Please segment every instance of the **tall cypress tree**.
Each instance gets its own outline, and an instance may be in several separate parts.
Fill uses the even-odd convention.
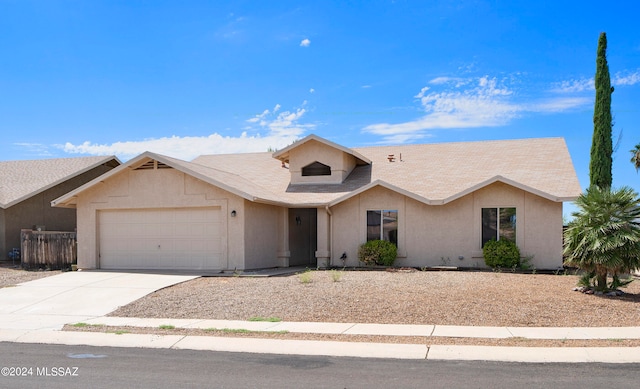
[[[595,83],[596,94],[593,120],[594,124],[594,128],[590,158],[590,187],[596,186],[603,189],[612,187],[612,152],[613,154],[612,134],[611,95],[614,89],[610,83],[610,78],[606,54],[607,44],[606,33],[602,32],[599,37],[597,53]]]

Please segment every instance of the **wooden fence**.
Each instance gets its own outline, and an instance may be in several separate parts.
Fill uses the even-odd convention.
[[[72,263],[76,263],[76,232],[41,231],[27,230],[21,230],[21,257],[22,267],[29,269],[46,268],[46,269],[55,270],[70,268]]]

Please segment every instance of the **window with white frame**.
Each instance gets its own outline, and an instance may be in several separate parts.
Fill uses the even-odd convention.
[[[374,240],[386,240],[398,246],[398,210],[367,210],[367,241]]]
[[[482,208],[482,247],[487,242],[491,240],[497,240],[506,239],[516,242],[516,207],[506,207],[504,208]]]

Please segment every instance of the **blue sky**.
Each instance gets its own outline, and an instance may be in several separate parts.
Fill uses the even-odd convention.
[[[369,2],[217,1],[0,1],[0,121],[2,160],[53,158],[86,155],[116,155],[124,161],[147,150],[187,160],[201,154],[259,151],[283,147],[311,132],[348,147],[373,145],[548,137],[565,137],[583,188],[587,186],[594,94],[593,83],[597,42],[601,30],[607,32],[609,65],[613,84],[614,143],[619,143],[614,156],[614,186],[628,185],[640,191],[640,177],[629,162],[631,148],[640,141],[640,35],[637,28],[638,5],[631,1],[501,1],[373,1]]]

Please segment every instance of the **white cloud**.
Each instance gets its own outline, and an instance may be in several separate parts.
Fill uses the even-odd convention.
[[[413,97],[416,98],[422,99],[425,95],[428,90],[430,90],[431,89],[427,86],[426,86],[422,88],[418,94]]]
[[[469,79],[462,78],[456,77],[437,77],[429,81],[430,84],[436,85],[440,85],[453,83],[457,88],[466,84],[471,80]]]
[[[438,92],[430,92],[431,87],[424,87],[415,97],[419,99],[427,115],[412,121],[396,124],[383,123],[371,125],[364,128],[364,131],[389,137],[401,135],[405,136],[410,135],[414,137],[424,130],[448,128],[466,128],[502,125],[518,115],[519,108],[506,98],[512,93],[504,87],[499,86],[496,79],[485,76],[475,80],[475,86],[469,90],[461,91],[457,90]]]
[[[222,136],[216,132],[208,136],[194,137],[180,137],[174,136],[138,141],[117,142],[110,144],[98,144],[87,142],[76,145],[67,143],[61,147],[63,151],[72,154],[105,155],[116,155],[123,160],[127,160],[138,155],[147,150],[157,153],[185,160],[191,160],[199,155],[208,154],[219,154],[249,152],[263,152],[271,148],[280,148],[285,147],[300,137],[294,135],[270,134],[266,136],[250,136],[244,131],[239,137]]]
[[[111,144],[97,144],[89,141],[79,144],[68,143],[55,146],[70,154],[107,155],[115,155],[124,160],[134,157],[145,151],[150,151],[185,160],[190,160],[200,155],[249,152],[263,152],[271,148],[277,149],[285,147],[301,137],[304,132],[314,127],[314,125],[299,123],[307,111],[303,108],[299,108],[280,112],[281,108],[280,104],[276,104],[272,111],[267,109],[252,118],[246,120],[249,124],[238,137],[224,136],[217,133],[213,133],[207,136],[187,136],[183,137],[175,136],[141,140],[116,142]],[[257,132],[257,135],[249,135],[247,131]],[[260,131],[267,134],[260,136]],[[301,106],[307,105],[305,100]]]
[[[428,134],[419,134],[413,133],[415,134],[400,134],[385,136],[384,139],[384,143],[395,144],[402,144],[414,141],[417,141],[422,139],[432,137]]]
[[[531,112],[548,113],[555,113],[564,112],[571,109],[591,103],[594,101],[590,98],[584,97],[565,97],[563,98],[553,98],[527,105],[526,110]]]
[[[584,79],[563,81],[559,83],[555,84],[551,91],[555,93],[577,93],[585,91],[594,89],[594,81],[593,77],[588,79]]]
[[[622,75],[621,73],[617,73],[612,80],[612,84],[617,86],[622,85],[634,85],[638,83],[640,83],[640,71],[635,71],[635,72]]]
[[[595,87],[594,77],[586,79],[582,77],[582,79],[563,81],[555,85],[550,91],[557,93],[577,93],[587,91],[593,91]],[[640,71],[636,71],[634,72],[620,72],[615,74],[611,79],[611,84],[615,86],[631,86],[640,83]]]
[[[300,43],[300,46],[303,47],[308,47],[310,44],[312,42],[308,39],[307,38],[303,39]]]
[[[313,94],[314,92],[315,94],[315,89],[314,88],[310,88],[309,93]]]
[[[362,85],[361,88],[366,89],[368,89],[372,87],[371,85]]]
[[[54,157],[54,154],[50,151],[49,146],[39,143],[27,143],[21,142],[23,143],[14,143],[14,145],[27,150],[29,154],[35,155],[41,157]]]
[[[267,109],[260,114],[259,114],[252,118],[246,120],[247,122],[252,123],[256,123],[262,120],[266,115],[270,114],[270,111]],[[276,108],[279,109],[279,105],[276,105]]]
[[[437,129],[451,129],[489,127],[503,126],[526,113],[554,113],[566,111],[589,103],[590,99],[583,97],[570,97],[545,99],[529,102],[520,102],[516,93],[506,85],[507,79],[501,81],[485,75],[484,77],[464,79],[460,78],[438,77],[429,82],[430,86],[425,86],[414,97],[419,100],[423,109],[426,114],[413,120],[399,123],[379,123],[366,126],[362,131],[383,136],[384,142],[394,143],[400,141],[409,141],[428,136],[427,131]],[[508,80],[514,81],[511,76]]]
[[[438,85],[439,84],[444,84],[448,82],[449,82],[450,78],[448,77],[437,77],[429,81],[429,83]]]

